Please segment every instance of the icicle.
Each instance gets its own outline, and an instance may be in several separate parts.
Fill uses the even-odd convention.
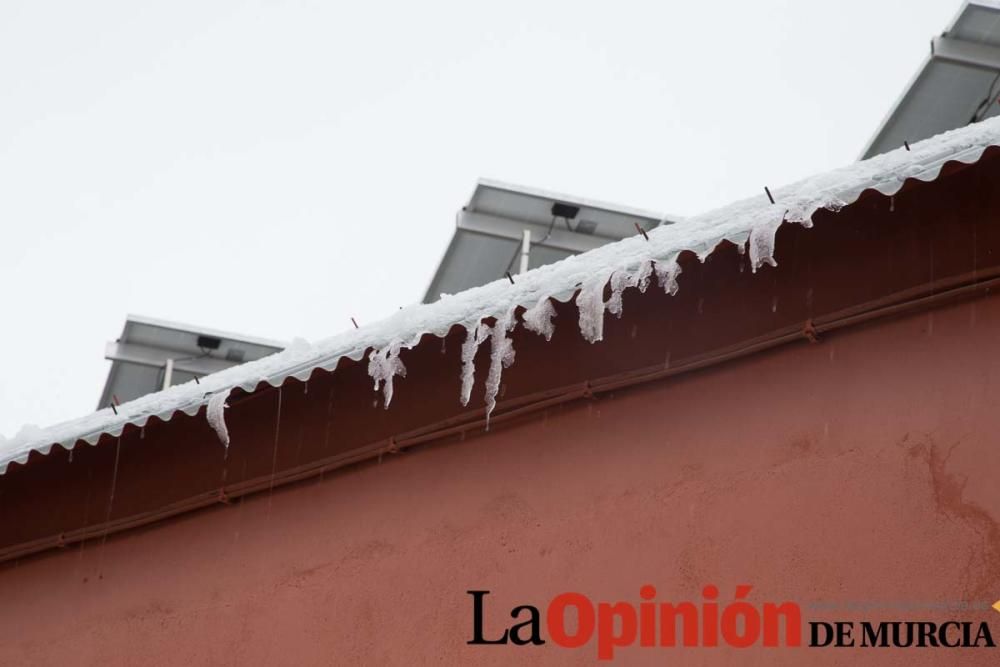
[[[462,381],[460,401],[463,406],[467,406],[469,401],[474,383],[475,368],[474,357],[483,338],[484,332],[489,328],[481,324],[466,325],[466,338],[463,344],[461,353],[462,361]]]
[[[659,262],[655,263],[654,267],[657,278],[659,284],[667,294],[674,295],[678,292],[677,277],[681,274],[682,270],[676,260],[661,263]]]
[[[622,311],[622,294],[626,288],[630,286],[632,276],[627,270],[621,269],[613,272],[610,279],[611,294],[605,305],[606,310],[620,318]]]
[[[206,418],[209,424],[215,431],[225,449],[228,450],[230,440],[226,423],[224,417],[224,409],[229,406],[225,403],[229,396],[231,389],[227,389],[213,394],[209,400],[206,413]]]
[[[374,381],[374,388],[377,392],[381,385],[383,392],[385,409],[389,408],[393,395],[393,380],[395,376],[406,377],[406,368],[398,356],[402,343],[396,342],[381,350],[373,350],[369,355],[368,373]]]
[[[581,333],[588,342],[594,343],[603,339],[603,329],[604,311],[607,310],[620,317],[622,313],[622,295],[625,289],[636,286],[642,293],[648,288],[654,268],[663,283],[660,270],[651,261],[641,261],[635,270],[619,269],[613,272],[609,279],[605,276],[598,276],[584,283],[576,300],[579,313],[579,325]],[[604,301],[604,286],[610,281],[611,295],[608,301]],[[678,266],[674,275],[680,272]]]
[[[769,222],[755,226],[751,231],[749,238],[749,246],[751,265],[753,273],[765,263],[775,268],[777,264],[773,256],[776,231],[784,219],[783,217]]]
[[[514,363],[515,353],[512,340],[507,337],[508,331],[512,329],[515,323],[512,311],[499,319],[490,330],[491,350],[491,358],[489,370],[486,382],[486,428],[489,429],[489,418],[496,405],[496,397],[499,390],[502,373],[502,369],[510,367]]]
[[[550,341],[554,333],[555,325],[552,319],[556,317],[556,312],[549,298],[544,297],[534,306],[523,313],[523,319],[525,328],[533,332],[544,336],[546,341]]]
[[[604,287],[608,278],[604,275],[598,275],[585,283],[577,297],[576,301],[579,312],[579,327],[582,335],[588,342],[594,343],[603,339],[603,325],[604,313],[606,305],[603,298]]]
[[[610,280],[612,293],[606,305],[607,310],[620,318],[622,313],[622,294],[626,288],[633,287],[638,288],[640,292],[644,293],[648,287],[652,270],[652,263],[644,260],[634,272],[624,269],[613,272]]]
[[[645,293],[649,286],[654,269],[653,261],[649,260],[650,261],[642,261],[633,276],[634,280],[634,286],[638,288],[641,293]]]
[[[606,310],[620,318],[623,310],[622,301],[622,294],[629,285],[631,276],[626,270],[618,270],[613,273],[610,280],[611,290],[611,294],[606,304]]]

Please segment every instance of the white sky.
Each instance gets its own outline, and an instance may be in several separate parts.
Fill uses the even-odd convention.
[[[265,337],[321,339],[351,326],[350,317],[368,323],[420,299],[453,230],[455,214],[481,176],[682,215],[693,214],[854,160],[959,6],[958,0],[716,0],[712,2],[470,2],[180,2],[0,0],[0,434],[11,435],[24,423],[49,424],[93,411],[109,367],[102,354],[130,312]]]

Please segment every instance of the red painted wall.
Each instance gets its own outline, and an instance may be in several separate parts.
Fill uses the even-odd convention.
[[[556,647],[470,647],[471,605],[466,589],[489,589],[487,632],[499,632],[510,608],[519,603],[543,607],[556,593],[576,589],[595,599],[639,601],[638,587],[651,582],[662,601],[695,600],[704,584],[717,584],[726,603],[740,582],[754,585],[751,601],[799,601],[806,619],[1000,619],[986,604],[1000,597],[1000,445],[1000,299],[993,297],[831,335],[814,345],[803,342],[716,368],[565,406],[475,437],[423,446],[311,481],[109,538],[21,560],[0,568],[0,665],[262,664],[589,664],[597,659],[594,641],[575,651]],[[996,664],[999,649],[630,649],[618,651],[619,664],[856,664],[889,665]],[[942,614],[925,608],[818,613],[810,605],[879,602],[904,605],[984,601],[980,611]]]

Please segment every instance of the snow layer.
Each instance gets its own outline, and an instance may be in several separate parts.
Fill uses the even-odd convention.
[[[772,190],[776,203],[772,204],[763,194],[648,232],[648,241],[639,235],[521,274],[513,286],[506,278],[454,295],[444,296],[435,303],[408,307],[379,322],[310,345],[300,339],[280,353],[202,378],[200,384],[189,382],[118,406],[118,415],[107,409],[44,429],[27,426],[11,439],[0,438],[0,474],[13,462],[25,462],[32,450],[46,455],[55,443],[69,449],[80,440],[93,445],[104,433],[119,436],[126,424],[144,425],[152,415],[167,420],[178,410],[193,415],[211,402],[210,422],[224,444],[229,440],[222,414],[225,396],[236,386],[252,392],[261,382],[277,387],[289,376],[305,380],[315,368],[334,369],[342,356],[361,361],[370,350],[368,369],[376,389],[382,388],[387,409],[394,391],[393,378],[406,375],[399,353],[416,345],[424,334],[444,336],[454,324],[466,327],[467,337],[462,351],[463,367],[456,381],[459,401],[467,404],[475,381],[473,359],[480,344],[491,341],[490,365],[483,395],[490,411],[500,390],[502,369],[514,362],[514,351],[508,332],[520,323],[511,315],[519,305],[529,310],[524,326],[550,339],[554,330],[553,311],[547,299],[569,300],[579,289],[580,333],[591,342],[601,341],[605,310],[621,315],[621,292],[630,286],[645,290],[652,270],[667,293],[677,292],[678,254],[688,249],[704,259],[724,240],[748,247],[752,269],[774,264],[774,233],[783,222],[810,225],[813,213],[820,209],[838,210],[869,188],[892,196],[907,179],[934,180],[945,161],[976,162],[986,147],[1000,144],[1000,117],[962,128],[879,156]],[[605,303],[604,286],[611,282],[612,297]],[[482,324],[488,318],[495,322],[492,326]]]

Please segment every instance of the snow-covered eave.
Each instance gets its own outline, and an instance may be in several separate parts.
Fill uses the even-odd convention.
[[[0,439],[0,475],[13,463],[24,464],[33,451],[46,456],[55,445],[69,450],[79,442],[95,445],[102,436],[119,437],[126,426],[144,427],[151,418],[167,421],[180,411],[193,417],[205,405],[210,423],[228,445],[224,418],[225,398],[235,387],[251,393],[263,385],[278,387],[291,377],[304,381],[317,369],[333,371],[343,357],[358,361],[369,356],[369,374],[385,394],[386,407],[391,402],[394,376],[406,374],[398,352],[416,346],[424,335],[445,336],[453,326],[464,326],[468,333],[463,352],[463,370],[455,390],[463,404],[468,401],[475,371],[472,361],[478,346],[490,340],[492,350],[486,395],[490,408],[503,368],[513,363],[514,353],[506,334],[518,324],[550,338],[553,312],[549,299],[567,302],[576,296],[581,334],[594,343],[602,338],[604,312],[620,313],[622,290],[633,287],[645,290],[654,271],[667,291],[676,290],[677,257],[689,250],[703,260],[724,241],[748,248],[753,269],[773,262],[775,232],[782,223],[798,223],[810,227],[812,215],[820,209],[837,210],[857,200],[868,189],[891,197],[909,180],[933,181],[949,161],[970,164],[979,160],[986,148],[1000,144],[1000,117],[955,130],[903,148],[772,190],[774,204],[763,194],[648,232],[648,240],[639,235],[518,275],[512,285],[506,278],[425,304],[407,307],[380,321],[313,344],[298,340],[282,352],[140,398],[117,407],[117,414],[111,408],[43,429],[26,427],[11,440]],[[513,315],[518,306],[526,310],[519,322]],[[605,301],[605,287],[611,283],[612,297]]]

